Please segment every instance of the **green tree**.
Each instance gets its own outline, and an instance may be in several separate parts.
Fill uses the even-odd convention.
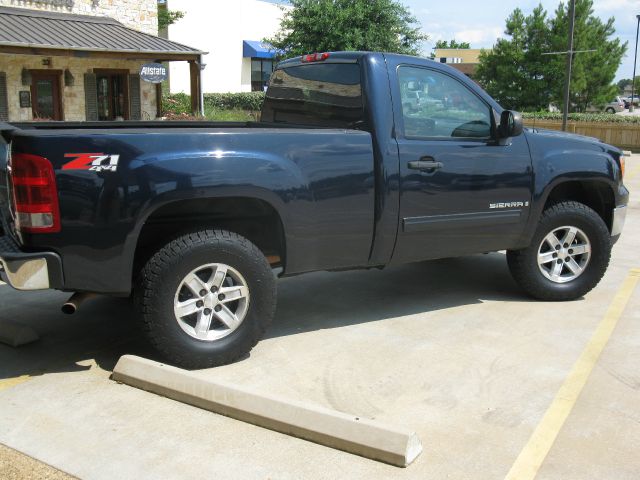
[[[545,11],[540,4],[527,17],[519,8],[513,11],[506,21],[505,33],[509,38],[499,39],[492,50],[483,50],[480,55],[480,62],[475,77],[484,88],[506,108],[526,111],[531,110],[539,110],[547,106],[552,95],[545,81],[548,74],[548,58],[541,54],[549,50],[549,28]]]
[[[158,29],[162,30],[173,24],[180,19],[184,17],[184,12],[180,11],[175,11],[164,8],[158,7]]]
[[[619,95],[624,93],[626,88],[631,86],[633,80],[629,79],[620,79],[616,84],[617,89],[618,87],[618,91]],[[636,77],[636,85],[638,81],[638,77]]]
[[[574,53],[571,79],[570,100],[571,110],[583,112],[590,105],[605,105],[616,95],[617,89],[613,82],[616,72],[627,49],[627,42],[623,43],[617,38],[611,38],[615,33],[614,18],[603,21],[593,13],[593,0],[576,0],[574,43],[574,50],[595,50],[595,52]],[[568,6],[561,2],[555,13],[555,17],[550,22],[551,37],[550,41],[553,51],[562,51],[567,49],[568,23]],[[551,82],[552,100],[560,106],[563,99],[564,69],[567,58],[563,55],[551,58]]]
[[[568,24],[568,5],[560,3],[553,18],[547,18],[547,13],[540,4],[527,17],[517,8],[507,19],[505,32],[510,38],[498,40],[492,51],[482,52],[476,77],[483,86],[507,108],[526,110],[544,110],[550,102],[559,106],[563,104],[563,90],[565,75],[566,55],[543,55],[543,53],[564,52],[567,48]],[[570,105],[571,111],[584,111],[589,104],[597,105],[606,103],[615,95],[616,86],[612,84],[615,74],[627,47],[626,43],[622,44],[620,40],[612,37],[615,32],[613,17],[604,22],[593,14],[593,0],[576,0],[574,50],[595,50],[591,52],[574,54],[571,82]]]
[[[448,42],[445,40],[437,40],[434,49],[470,49],[470,42],[457,42],[454,38]],[[430,54],[430,58],[433,59],[435,58],[435,51]]]
[[[279,30],[273,37],[265,40],[284,53],[284,57],[292,57],[314,52],[333,51],[382,51],[416,55],[420,53],[420,44],[429,37],[422,33],[418,21],[405,6],[394,0],[291,0],[290,4],[292,8],[284,14]]]

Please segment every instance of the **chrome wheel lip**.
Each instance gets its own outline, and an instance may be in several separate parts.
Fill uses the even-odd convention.
[[[539,269],[543,276],[552,282],[562,284],[570,282],[581,276],[585,271],[590,261],[592,253],[592,245],[587,235],[578,227],[566,225],[554,229],[543,238],[538,248],[537,261]]]
[[[174,316],[181,329],[191,337],[200,341],[213,342],[226,337],[238,329],[245,319],[249,308],[250,300],[250,294],[247,282],[239,271],[224,263],[208,263],[195,268],[184,277],[179,284],[174,295]],[[180,301],[180,294],[186,289],[193,297],[185,301]],[[197,274],[205,271],[211,271],[209,278],[205,283]],[[196,318],[195,326],[185,320],[190,316],[193,321],[194,314]]]

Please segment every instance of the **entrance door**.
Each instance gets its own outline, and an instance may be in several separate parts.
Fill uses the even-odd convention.
[[[33,119],[62,120],[62,110],[60,80],[61,72],[49,71],[31,71],[32,81],[31,87],[32,109]]]
[[[98,113],[98,119],[102,121],[109,120],[129,120],[128,89],[127,81],[128,77],[128,72],[115,70],[96,70]]]

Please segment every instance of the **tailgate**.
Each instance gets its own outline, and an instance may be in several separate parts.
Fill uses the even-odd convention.
[[[8,161],[10,148],[11,131],[15,130],[16,128],[6,123],[0,123],[0,237],[3,237],[3,229],[5,235],[8,231],[7,224],[11,218],[9,210],[9,196],[7,176]]]

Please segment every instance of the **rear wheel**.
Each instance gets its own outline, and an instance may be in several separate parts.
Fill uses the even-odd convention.
[[[507,252],[507,259],[511,273],[520,286],[531,296],[544,300],[573,300],[584,295],[596,286],[603,276],[608,266],[612,245],[608,228],[602,219],[594,210],[578,202],[561,202],[545,210],[529,247],[521,250]]]
[[[141,273],[136,290],[136,302],[141,313],[144,329],[151,343],[168,362],[184,368],[206,368],[230,363],[247,354],[263,335],[271,321],[275,310],[276,290],[275,280],[265,256],[248,240],[234,233],[218,230],[206,230],[182,236],[165,245],[148,261]]]
[[[615,114],[616,112],[614,108],[610,107],[606,108],[605,112],[611,114]]]

